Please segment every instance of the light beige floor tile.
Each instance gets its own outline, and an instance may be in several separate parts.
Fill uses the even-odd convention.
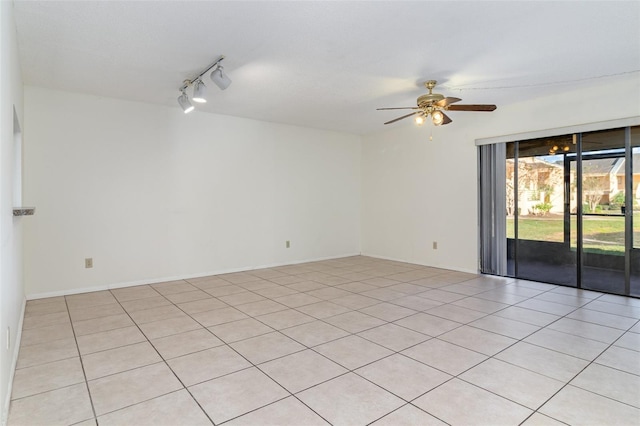
[[[93,418],[93,412],[86,384],[81,383],[74,385],[11,401],[8,424],[13,426],[28,425],[47,425],[60,424],[69,425]]]
[[[560,316],[524,308],[517,306],[511,306],[495,313],[494,315],[501,317],[523,322],[542,327],[546,326],[557,320]]]
[[[259,280],[261,279],[247,272],[233,272],[235,273],[230,273],[218,275],[218,279],[219,278],[234,284],[244,283]]]
[[[163,283],[153,284],[150,286],[164,296],[171,294],[174,294],[184,292],[193,291],[199,289],[183,280],[172,281]]]
[[[548,328],[554,330],[598,341],[605,343],[610,344],[619,338],[625,331],[618,329],[572,319],[568,318],[562,318],[557,321],[549,325]]]
[[[97,422],[95,418],[93,418],[77,423],[75,423],[71,426],[97,426]]]
[[[90,392],[96,413],[98,416],[181,389],[182,385],[164,362],[155,364],[97,379],[88,382]]]
[[[560,389],[565,383],[507,363],[499,360],[489,359],[465,372],[459,378],[515,402],[535,410]]]
[[[258,425],[265,426],[328,426],[328,423],[294,397],[289,397],[273,403],[225,423],[228,426],[254,426]]]
[[[461,299],[452,303],[453,305],[477,311],[483,312],[487,314],[491,314],[508,307],[510,305],[475,297],[469,297],[467,298]]]
[[[441,339],[478,352],[491,356],[503,350],[517,342],[517,340],[483,330],[467,326],[463,326],[444,334],[438,337]]]
[[[180,425],[199,426],[212,425],[212,423],[186,390],[180,390],[106,414],[98,418],[99,426],[128,426],[135,425],[139,426],[150,425]]]
[[[57,340],[73,338],[74,336],[73,330],[69,322],[64,324],[58,324],[40,327],[27,330],[23,330],[21,337],[20,346],[25,347],[31,345],[41,344]]]
[[[139,325],[142,331],[149,340],[154,339],[197,329],[202,328],[199,324],[188,316],[179,317],[142,324]]]
[[[69,315],[66,309],[64,311],[48,314],[25,316],[23,320],[23,330],[27,330],[35,328],[58,325],[70,325],[70,320]]]
[[[354,310],[365,308],[380,303],[380,301],[376,299],[368,297],[358,294],[350,294],[350,295],[339,297],[331,300],[332,302],[348,308]]]
[[[596,394],[569,385],[564,388],[540,409],[539,412],[570,425],[591,425],[595,426],[604,425],[636,425],[640,416],[640,410],[630,406]]]
[[[307,292],[312,290],[316,290],[327,287],[326,285],[312,281],[301,281],[290,284],[287,284],[286,287],[302,292]]]
[[[167,363],[180,379],[185,386],[190,386],[240,370],[252,366],[244,358],[225,345],[167,360]]]
[[[85,308],[69,308],[70,316],[73,322],[81,321],[90,319],[122,314],[126,313],[122,308],[119,303],[111,303],[107,304]]]
[[[220,295],[219,299],[230,306],[234,306],[265,300],[265,297],[250,291],[247,291],[229,295],[221,296]]]
[[[27,301],[25,309],[25,317],[29,317],[34,316],[50,314],[54,313],[67,312],[67,306],[64,297],[54,297],[56,298],[51,298],[32,300]]]
[[[467,296],[458,293],[447,291],[444,289],[436,289],[421,293],[420,292],[420,297],[423,297],[427,299],[444,303],[449,303],[466,298]]]
[[[408,404],[370,424],[373,426],[413,426],[417,425],[426,426],[444,426],[447,424],[443,422],[414,406],[409,404]]]
[[[355,311],[348,312],[324,319],[324,321],[351,333],[356,333],[382,325],[386,323],[385,321],[379,319],[366,314]]]
[[[468,325],[508,337],[516,339],[522,339],[526,337],[540,329],[540,327],[518,321],[502,318],[494,315],[490,315],[468,324]]]
[[[183,303],[211,298],[211,295],[201,290],[197,289],[193,291],[164,295],[167,299],[176,304]]]
[[[240,286],[236,285],[228,285],[226,286],[219,286],[212,288],[206,289],[206,293],[218,298],[231,295],[247,293],[246,289]]]
[[[292,309],[281,311],[259,316],[255,318],[263,323],[264,323],[273,328],[279,330],[299,325],[310,322],[315,321],[315,318]]]
[[[151,286],[147,285],[143,285],[139,286],[113,289],[110,291],[119,302],[123,302],[147,298],[160,296],[160,293],[154,290]]]
[[[278,332],[274,332],[230,344],[232,347],[254,364],[259,364],[277,358],[305,349],[305,347],[286,336]]]
[[[375,289],[379,287],[373,285],[364,283],[359,281],[354,281],[356,282],[351,282],[344,284],[337,285],[336,288],[344,290],[355,293],[359,293]]]
[[[128,370],[163,361],[149,342],[143,342],[117,348],[89,354],[82,357],[83,364],[87,380],[91,380]]]
[[[317,298],[304,293],[296,293],[290,295],[276,298],[273,300],[291,308],[296,308],[301,306],[308,305],[322,301],[322,299]]]
[[[615,346],[611,346],[593,362],[640,376],[640,363],[639,359],[640,355],[638,352],[633,350]]]
[[[436,316],[461,323],[468,323],[486,316],[487,314],[485,313],[450,304],[444,304],[430,309],[426,312],[430,315]]]
[[[588,361],[581,359],[562,353],[524,342],[519,342],[494,356],[496,358],[518,366],[561,381],[567,382],[588,365]]]
[[[272,286],[274,287],[269,287],[261,289],[254,290],[254,292],[262,296],[270,299],[297,294],[299,291],[283,286]]]
[[[321,321],[315,321],[282,330],[282,333],[304,345],[310,347],[325,343],[348,335],[349,333],[339,328]]]
[[[165,360],[211,348],[223,345],[224,343],[210,332],[204,329],[199,329],[151,340],[151,342]]]
[[[457,375],[487,359],[487,356],[438,339],[432,339],[401,352],[405,355],[452,375]]]
[[[145,337],[136,326],[131,326],[77,337],[77,343],[81,354],[83,355],[95,352],[111,349],[122,346],[146,341]]]
[[[630,349],[635,351],[640,352],[640,333],[627,332],[622,336],[615,342],[614,341],[614,346]]]
[[[309,291],[306,293],[312,296],[325,300],[329,300],[350,295],[354,294],[353,293],[340,289],[333,287],[326,287],[321,289]]]
[[[401,406],[404,402],[399,398],[358,376],[351,372],[302,392],[298,396],[304,403],[334,425],[362,425],[367,424],[389,412]]]
[[[533,412],[520,405],[455,378],[414,401],[413,404],[442,420],[450,424],[469,425],[516,425],[523,421]]]
[[[412,400],[436,387],[450,379],[452,376],[447,374],[400,354],[394,354],[356,370],[355,372],[383,388],[408,401]]]
[[[596,300],[584,306],[587,309],[608,313],[616,315],[624,316],[636,319],[640,319],[640,307],[632,306],[628,305],[628,306]]]
[[[277,277],[273,277],[268,280],[281,285],[288,285],[302,282],[306,282],[310,281],[306,279],[301,277],[291,275],[287,275],[285,276]]]
[[[244,304],[237,306],[237,310],[238,309],[248,315],[253,317],[266,314],[284,310],[289,309],[285,306],[271,300],[264,300],[261,301]]]
[[[318,319],[322,319],[330,317],[351,311],[349,309],[343,306],[327,301],[326,301],[316,303],[303,306],[297,308],[297,310],[314,317]]]
[[[372,362],[392,354],[393,352],[381,346],[360,337],[353,335],[314,347],[314,350],[329,358],[339,364],[350,370],[355,369]]]
[[[84,382],[84,376],[79,357],[72,358],[20,369],[15,371],[12,393],[12,399],[17,399],[43,392],[49,391]]]
[[[236,417],[289,396],[288,392],[256,368],[250,368],[197,385],[190,388],[192,394],[213,421],[218,424]]]
[[[156,296],[148,298],[139,299],[123,302],[120,303],[126,311],[130,313],[141,310],[155,308],[162,306],[166,306],[171,304],[171,302],[163,296]]]
[[[85,308],[98,306],[108,304],[117,303],[117,299],[114,298],[110,291],[104,290],[106,291],[101,291],[65,296],[67,304],[70,310],[76,308]]]
[[[203,326],[208,327],[248,318],[248,316],[242,312],[232,307],[227,307],[198,313],[190,315]]]
[[[376,277],[374,278],[370,278],[362,280],[361,281],[361,282],[372,285],[379,288],[383,287],[387,287],[396,284],[398,284],[400,281],[395,280],[384,277]]]
[[[76,336],[81,336],[96,333],[112,330],[114,329],[127,327],[135,325],[134,323],[127,314],[116,315],[75,322],[74,321],[73,326]]]
[[[246,318],[244,319],[214,326],[209,328],[210,331],[225,342],[230,343],[254,337],[275,331],[274,330],[256,319],[250,318]]]
[[[616,400],[620,402],[640,408],[640,376],[635,375],[608,367],[596,364],[591,364],[574,379],[571,381],[571,385]],[[636,358],[636,364],[640,363],[640,358]]]
[[[552,418],[537,412],[531,415],[525,422],[520,425],[524,426],[564,426],[565,424]]]
[[[593,310],[581,308],[566,316],[569,318],[619,329],[626,330],[634,324],[637,321],[633,318],[601,312]]]
[[[606,344],[592,340],[544,328],[528,337],[523,341],[567,354],[576,357],[590,361],[594,359],[607,348]]]
[[[305,350],[280,358],[265,363],[260,366],[261,370],[282,386],[291,392],[296,393],[315,385],[338,376],[347,372],[344,368],[311,350]]]
[[[128,313],[131,317],[138,325],[171,318],[182,317],[186,317],[185,313],[174,305],[162,306]]]
[[[227,304],[215,298],[207,298],[183,303],[179,303],[177,306],[183,311],[188,314],[194,314],[227,307],[229,306]]]
[[[444,303],[431,300],[415,295],[407,296],[395,299],[390,302],[395,305],[401,306],[417,311],[425,311],[434,307],[442,305]]]
[[[408,294],[395,290],[393,290],[388,287],[382,287],[384,288],[379,288],[372,290],[367,291],[360,293],[361,295],[375,299],[381,301],[392,301],[396,299],[406,297]]]
[[[364,338],[394,351],[401,351],[422,342],[430,339],[431,337],[403,327],[398,326],[394,324],[386,324],[357,334]]]
[[[580,307],[592,301],[592,298],[573,295],[561,294],[552,291],[543,293],[534,297],[533,300],[537,300],[548,301],[574,307]]]
[[[260,279],[260,280],[253,281],[244,283],[239,283],[238,285],[246,290],[253,291],[258,290],[280,286],[280,285],[267,280]]]
[[[450,331],[462,326],[462,324],[457,322],[431,315],[424,313],[419,313],[394,322],[395,324],[434,337]]]
[[[416,313],[416,311],[410,309],[386,302],[378,303],[378,304],[359,310],[364,313],[385,321],[395,321],[407,317]]]
[[[22,347],[20,350],[16,368],[20,369],[60,360],[71,358],[78,357],[78,351],[75,340],[76,339],[70,338],[68,339],[63,339],[50,342]]]

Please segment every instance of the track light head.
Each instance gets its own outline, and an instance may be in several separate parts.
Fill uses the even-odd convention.
[[[183,110],[185,114],[189,113],[189,112],[193,111],[194,107],[190,102],[188,98],[188,97],[184,91],[182,91],[182,93],[177,99],[179,104]]]
[[[210,78],[221,90],[225,90],[231,83],[230,79],[224,72],[222,65],[218,65],[216,69],[211,73]]]
[[[206,87],[202,80],[199,78],[195,81],[194,86],[192,100],[195,102],[202,103],[206,103],[207,101],[205,97],[206,91]]]

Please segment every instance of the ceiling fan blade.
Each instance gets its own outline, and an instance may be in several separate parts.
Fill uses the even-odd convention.
[[[386,126],[386,124],[390,124],[406,118],[416,114],[422,111],[416,111],[418,112],[413,112],[409,114],[405,115],[390,121],[384,123]]]
[[[445,125],[450,123],[453,121],[448,116],[441,111],[443,116],[443,121],[441,125]]]
[[[496,110],[496,105],[482,104],[469,104],[467,105],[452,105],[447,108],[450,111],[484,111],[488,112]]]
[[[409,109],[418,109],[418,107],[393,107],[391,108],[378,108],[375,110],[392,110]]]
[[[451,104],[461,101],[461,99],[459,98],[451,97],[447,97],[433,104],[438,107],[445,107]]]

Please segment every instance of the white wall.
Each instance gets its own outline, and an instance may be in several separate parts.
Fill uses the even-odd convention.
[[[474,139],[555,128],[572,125],[640,116],[640,82],[636,74],[629,77],[594,85],[585,90],[562,92],[560,86],[558,95],[503,107],[499,105],[496,111],[489,113],[451,112],[452,124],[434,129],[429,123],[418,129],[409,119],[394,125],[385,132],[363,137],[362,150],[362,254],[395,259],[451,269],[476,272],[478,267],[477,170],[477,152]],[[438,250],[431,248],[434,241],[438,242]],[[433,141],[428,139],[432,131]]]
[[[0,175],[0,386],[0,424],[5,424],[8,411],[12,377],[17,356],[18,338],[24,302],[24,288],[22,278],[21,233],[21,225],[26,218],[14,218],[12,213],[15,175],[14,170],[14,109],[18,123],[22,123],[23,99],[21,75],[17,52],[16,34],[13,18],[13,2],[0,1]],[[7,333],[10,344],[7,348]]]
[[[25,281],[28,298],[144,282],[356,254],[360,251],[360,137],[351,135],[198,112],[185,115],[179,109],[57,91],[27,86],[25,90],[25,197],[38,209],[25,225]],[[94,269],[84,269],[84,258],[93,257]],[[285,240],[291,240],[291,248],[285,249]]]

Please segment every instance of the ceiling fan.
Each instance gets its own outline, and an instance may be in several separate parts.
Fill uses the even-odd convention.
[[[482,104],[452,105],[462,100],[460,98],[450,97],[444,97],[443,95],[431,92],[438,82],[434,80],[428,80],[423,84],[430,92],[417,98],[417,107],[378,108],[377,110],[388,110],[411,109],[416,111],[409,114],[405,115],[384,123],[385,125],[390,124],[415,115],[415,120],[418,125],[422,125],[427,117],[431,116],[432,121],[434,125],[445,125],[453,122],[443,111],[484,111],[489,112],[496,109],[496,105]]]

